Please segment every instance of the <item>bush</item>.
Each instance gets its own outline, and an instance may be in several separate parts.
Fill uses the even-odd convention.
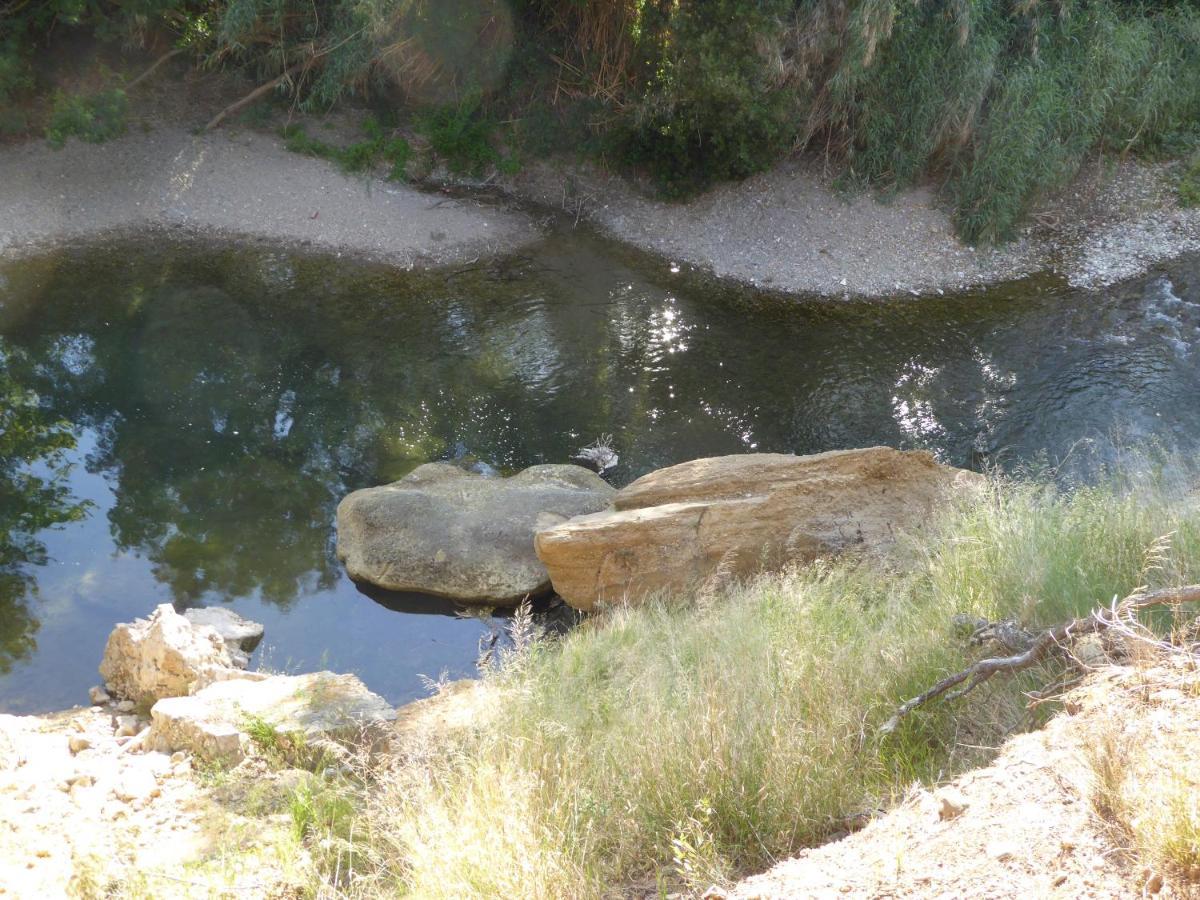
[[[783,22],[792,4],[786,0],[714,0],[710,2],[683,4],[671,19],[671,36],[664,59],[646,97],[640,100],[627,134],[625,151],[629,161],[645,167],[666,195],[680,197],[703,189],[720,180],[743,178],[774,163],[796,134],[795,96],[773,77],[766,48],[779,44],[783,34]]]
[[[88,143],[101,143],[123,134],[126,130],[127,98],[123,91],[115,89],[91,95],[68,95],[58,91],[55,95],[49,123],[46,129],[46,139],[54,147],[61,148],[69,137],[74,136]]]
[[[457,103],[436,107],[419,116],[418,124],[436,155],[444,160],[451,171],[457,174],[481,175],[488,167],[501,161],[500,155],[491,144],[491,136],[496,124],[483,112],[480,96],[475,95]]]
[[[934,706],[909,718],[886,740],[875,733],[900,702],[968,663],[972,652],[952,629],[955,614],[1019,620],[1032,629],[1057,623],[1144,584],[1167,585],[1200,579],[1200,507],[1187,485],[1149,467],[1117,484],[1066,492],[1036,481],[995,482],[985,497],[948,511],[928,534],[911,542],[901,572],[845,562],[802,568],[690,602],[665,599],[638,609],[610,610],[553,644],[538,644],[487,677],[497,702],[468,729],[441,735],[385,788],[371,790],[363,833],[373,835],[375,854],[415,897],[601,896],[633,881],[705,889],[827,839],[855,814],[895,802],[915,780],[932,782],[979,764],[1011,730],[1032,724],[1021,691],[1058,676],[1049,670],[986,685],[961,704]]]

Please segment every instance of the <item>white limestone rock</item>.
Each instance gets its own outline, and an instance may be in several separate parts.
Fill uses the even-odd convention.
[[[118,625],[110,635],[99,670],[110,691],[137,704],[150,704],[162,698],[182,696],[217,677],[222,670],[232,670],[234,665],[221,635],[211,627],[194,625],[175,611],[170,604],[161,604],[148,618]]]
[[[245,731],[253,719],[266,722],[282,744],[297,748],[321,741],[355,738],[359,733],[395,721],[396,711],[382,698],[368,690],[356,676],[319,672],[295,676],[277,675],[258,680],[238,679],[215,682],[189,696],[159,700],[151,710],[152,724],[147,746],[162,752],[186,751],[206,760],[235,764],[249,753],[252,743]]]

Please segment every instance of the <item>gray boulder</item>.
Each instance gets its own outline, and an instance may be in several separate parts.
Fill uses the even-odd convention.
[[[356,491],[343,499],[338,508],[338,555],[352,578],[392,590],[422,592],[470,602],[515,606],[526,596],[544,594],[550,590],[549,574],[534,552],[534,533],[573,517],[607,509],[615,491],[594,473],[574,465],[543,465],[531,467],[509,478],[484,477],[446,463],[429,463],[393,484]]]

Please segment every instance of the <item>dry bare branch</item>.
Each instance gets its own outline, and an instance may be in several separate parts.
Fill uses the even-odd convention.
[[[918,696],[902,704],[897,711],[878,731],[882,736],[892,733],[904,717],[919,707],[943,695],[950,699],[960,698],[998,673],[1013,674],[1029,668],[1051,657],[1065,652],[1074,641],[1083,636],[1113,628],[1126,630],[1138,611],[1157,606],[1175,606],[1185,603],[1200,602],[1200,583],[1177,588],[1134,593],[1121,600],[1115,598],[1109,607],[1098,609],[1086,617],[1076,619],[1042,632],[1027,650],[1010,656],[983,659],[963,670],[940,681]]]
[[[177,47],[160,56],[144,71],[125,86],[127,92],[132,90],[147,79],[167,61],[186,52],[186,48]]]

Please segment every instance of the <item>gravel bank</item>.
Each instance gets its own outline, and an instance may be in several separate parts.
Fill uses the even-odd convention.
[[[1139,275],[1181,253],[1200,251],[1200,209],[1177,209],[1169,168],[1129,164],[1084,173],[1070,189],[1044,201],[1019,239],[1000,248],[972,248],[956,239],[948,211],[928,188],[899,192],[884,201],[871,194],[835,191],[827,174],[812,160],[793,160],[742,182],[726,184],[686,203],[668,203],[645,195],[624,179],[583,166],[534,163],[502,187],[510,195],[563,210],[623,242],[739,282],[779,291],[840,297],[935,293],[1010,280],[1043,271],[1059,272],[1073,286],[1096,289]],[[484,199],[452,198],[374,179],[347,177],[326,162],[288,153],[275,135],[237,129],[199,136],[170,124],[99,146],[72,142],[59,152],[38,141],[0,148],[0,256],[112,231],[163,227],[223,237],[268,239],[380,259],[406,267],[449,263],[513,251],[541,236],[531,216]]]
[[[315,250],[352,252],[408,266],[441,264],[509,251],[540,236],[530,219],[520,213],[420,192],[408,186],[345,176],[326,163],[287,152],[275,136],[233,130],[198,137],[178,127],[166,126],[101,145],[72,142],[57,152],[40,140],[0,148],[0,256],[10,256],[59,242],[95,236],[108,231],[171,227],[217,236],[263,238],[310,246]]]
[[[615,238],[724,277],[775,290],[843,297],[933,293],[1010,280],[1041,271],[1056,271],[1075,287],[1099,288],[1139,274],[1172,257],[1200,249],[1200,210],[1177,209],[1169,169],[1127,163],[1105,172],[1085,172],[1070,189],[1044,201],[1019,239],[998,249],[969,247],[955,237],[949,212],[928,188],[898,192],[885,201],[867,193],[845,194],[834,190],[829,177],[812,161],[794,160],[739,183],[726,184],[685,203],[668,203],[644,196],[623,180],[584,167],[545,165],[531,167],[510,186],[517,195],[555,206],[591,222]]]

